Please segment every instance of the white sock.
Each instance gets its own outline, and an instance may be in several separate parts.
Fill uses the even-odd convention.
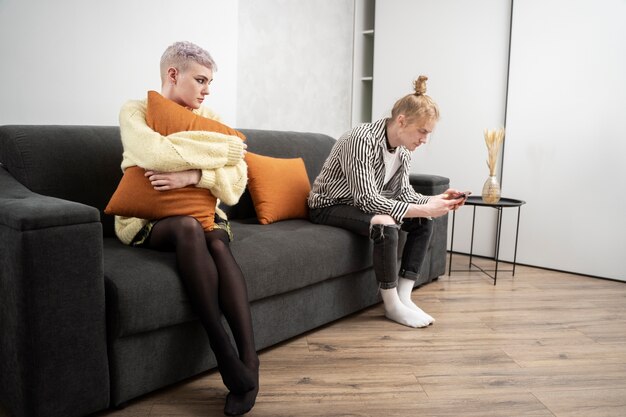
[[[434,318],[426,313],[421,309],[412,301],[411,296],[415,281],[406,278],[400,277],[398,281],[398,285],[397,290],[400,301],[407,307],[412,310],[417,312],[422,315],[427,319],[430,325],[436,320]]]
[[[392,288],[393,289],[381,289],[381,295],[384,303],[385,313],[386,317],[394,321],[407,326],[416,328],[419,327],[427,327],[430,323],[426,314],[422,314],[407,307],[401,302],[396,289]]]

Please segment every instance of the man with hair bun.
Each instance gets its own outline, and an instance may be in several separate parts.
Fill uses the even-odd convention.
[[[414,328],[429,326],[435,320],[412,302],[411,293],[425,257],[433,227],[432,218],[442,216],[464,204],[466,196],[453,188],[442,194],[433,196],[425,196],[415,192],[409,182],[411,152],[428,140],[439,119],[438,105],[426,93],[426,76],[420,76],[414,83],[414,92],[398,100],[393,107],[391,117],[357,126],[346,133],[337,141],[314,183],[308,198],[311,222],[344,228],[369,238],[373,240],[373,265],[383,301],[386,317],[395,322]],[[399,272],[397,266],[398,241],[400,229],[408,233]]]

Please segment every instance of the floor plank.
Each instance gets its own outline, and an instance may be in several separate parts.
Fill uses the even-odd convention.
[[[571,391],[556,391],[540,392],[535,394],[538,399],[556,415],[562,417],[621,417],[626,416],[626,389],[622,388],[612,389],[590,390],[590,389]]]

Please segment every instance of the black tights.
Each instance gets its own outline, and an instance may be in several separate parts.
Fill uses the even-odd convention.
[[[243,274],[230,250],[228,233],[224,230],[216,229],[210,232],[205,232],[197,220],[186,216],[164,218],[157,222],[153,228],[146,246],[153,249],[165,251],[175,251],[179,272],[188,296],[194,309],[207,333],[211,347],[215,355],[223,382],[233,394],[241,396],[252,391],[258,391],[258,371],[259,363],[255,348],[253,330],[246,285]],[[228,322],[237,346],[236,352],[221,321],[222,312]]]

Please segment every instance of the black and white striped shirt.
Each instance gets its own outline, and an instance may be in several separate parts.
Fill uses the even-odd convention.
[[[385,165],[383,153],[386,146],[386,118],[372,123],[362,124],[345,133],[333,147],[313,185],[308,198],[309,208],[321,208],[339,204],[352,205],[367,213],[388,214],[400,223],[409,208],[409,203],[426,204],[430,198],[414,191],[409,181],[411,154],[405,147],[399,146],[396,151],[400,153],[401,166],[387,183],[383,185],[385,177]]]

